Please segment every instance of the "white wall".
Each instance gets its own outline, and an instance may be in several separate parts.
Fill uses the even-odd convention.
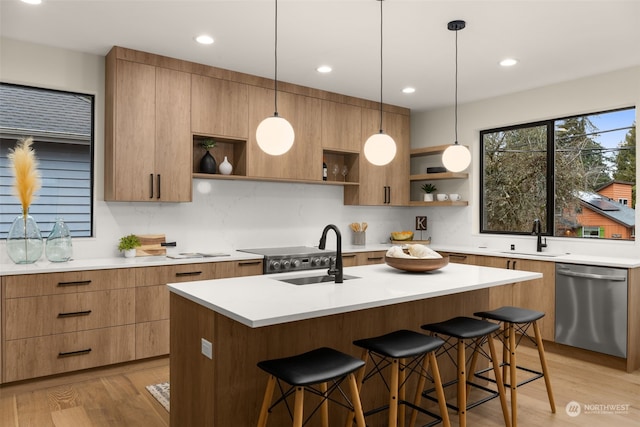
[[[379,243],[388,238],[390,231],[413,228],[416,209],[403,208],[342,206],[343,191],[341,186],[237,181],[194,180],[193,202],[172,204],[105,202],[103,197],[104,161],[104,61],[103,57],[0,38],[0,81],[86,93],[96,95],[95,144],[95,238],[74,238],[74,258],[97,258],[117,256],[117,243],[120,236],[131,233],[145,234],[166,233],[168,241],[178,241],[178,251],[222,251],[241,248],[295,245],[317,245],[323,226],[334,222],[342,231],[344,245],[352,242],[348,224],[352,222],[368,222],[367,243]],[[0,264],[9,262],[4,239],[0,244]],[[328,246],[335,242],[331,233]],[[204,187],[209,193],[198,191]]]
[[[435,182],[447,192],[455,191],[462,193],[464,199],[470,200],[469,206],[464,208],[426,208],[434,243],[476,247],[481,246],[505,250],[513,243],[517,250],[535,250],[535,238],[527,236],[505,237],[494,235],[479,234],[479,131],[486,129],[572,115],[595,112],[623,107],[640,106],[640,66],[610,73],[458,106],[458,138],[460,143],[471,147],[473,159],[467,184]],[[452,108],[412,114],[412,148],[453,143],[454,138],[454,113]],[[640,257],[640,242],[595,241],[590,239],[548,238],[548,252],[565,252],[628,257]],[[636,225],[640,216],[636,212]],[[637,108],[636,117],[640,116]]]

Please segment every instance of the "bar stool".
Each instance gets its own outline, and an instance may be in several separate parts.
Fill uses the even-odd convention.
[[[512,427],[517,427],[517,388],[540,378],[544,378],[552,414],[556,412],[555,404],[548,371],[542,339],[537,321],[543,317],[545,313],[517,307],[505,306],[491,311],[482,311],[474,313],[475,316],[498,321],[503,323],[503,334],[497,333],[503,344],[503,378],[506,378],[506,368],[509,367],[509,384],[511,399],[511,405]],[[524,336],[537,346],[542,372],[517,365],[516,348]],[[519,383],[517,381],[517,368],[535,375]],[[478,377],[491,381],[493,380],[482,375],[486,370],[474,374]],[[526,332],[533,326],[535,340]],[[472,369],[476,368],[472,361]],[[516,334],[521,334],[517,339]]]
[[[457,367],[457,378],[444,384],[444,388],[457,383],[457,406],[446,404],[451,408],[457,411],[459,415],[459,427],[466,427],[466,411],[499,396],[506,427],[510,427],[510,419],[506,402],[504,386],[502,381],[499,362],[495,359],[496,355],[495,346],[491,335],[500,328],[499,324],[468,317],[456,317],[442,322],[422,325],[421,328],[429,331],[433,334],[446,336],[445,343],[440,354],[446,354]],[[474,376],[468,377],[466,371],[467,360],[466,353],[466,347],[474,347],[473,356],[480,354],[492,360],[498,391],[493,390],[471,381]],[[467,402],[471,386],[483,390],[489,394],[489,396],[478,400],[470,404]],[[490,356],[486,354],[482,346],[485,341],[489,344]],[[422,395],[432,400],[434,399],[430,394],[433,390],[425,390]],[[457,354],[455,360],[451,353],[455,348]]]
[[[328,400],[347,408],[354,414],[358,427],[366,427],[354,372],[365,365],[364,361],[330,348],[323,347],[305,353],[289,357],[267,360],[258,362],[257,366],[270,374],[267,385],[258,421],[258,427],[266,427],[268,415],[275,406],[284,402],[293,421],[293,427],[302,427],[318,409],[320,409],[323,427],[329,427]],[[303,423],[304,390],[321,397],[321,401],[308,418]],[[351,401],[349,401],[346,394],[341,388],[341,384],[345,379],[348,381],[351,394]],[[272,405],[271,403],[276,382],[281,392],[281,397]],[[286,397],[295,394],[293,415]],[[330,397],[336,390],[344,397],[343,402]],[[289,388],[285,391],[281,382],[289,384]]]
[[[371,361],[373,365],[367,373],[365,367],[358,374],[358,387],[361,388],[363,383],[377,375],[381,377],[389,392],[389,404],[365,412],[365,417],[388,409],[388,427],[405,426],[405,412],[404,408],[399,409],[400,404],[412,408],[410,423],[410,427],[414,426],[419,412],[436,419],[423,427],[432,426],[442,421],[445,427],[450,425],[444,393],[435,353],[444,343],[442,339],[407,330],[399,330],[384,335],[354,341],[353,344],[363,349],[361,358],[367,363]],[[430,368],[440,410],[440,416],[420,407],[421,395]],[[405,384],[412,374],[419,375],[418,382],[413,402],[405,401]],[[385,379],[384,369],[390,367],[390,375],[389,382]],[[346,426],[351,426],[352,422],[348,421]]]

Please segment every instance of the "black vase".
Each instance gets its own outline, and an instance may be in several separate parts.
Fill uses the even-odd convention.
[[[215,174],[216,172],[217,165],[215,160],[213,156],[207,151],[203,157],[200,162],[200,172],[202,173]]]

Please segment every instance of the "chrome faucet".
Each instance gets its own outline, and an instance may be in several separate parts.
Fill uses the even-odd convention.
[[[542,252],[542,248],[546,248],[547,247],[546,238],[545,238],[543,243],[542,239],[541,222],[538,218],[533,221],[533,226],[532,235],[536,235],[537,237],[537,242],[536,251],[538,252]]]
[[[327,232],[331,229],[335,231],[337,244],[336,257],[335,264],[329,266],[328,275],[335,277],[335,283],[343,283],[343,267],[341,245],[341,234],[338,228],[332,224],[328,224],[323,230],[318,247],[320,249],[325,250],[326,242]]]

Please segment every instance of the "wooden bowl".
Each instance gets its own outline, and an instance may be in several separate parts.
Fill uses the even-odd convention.
[[[426,258],[422,259],[418,258],[403,258],[389,257],[385,256],[385,260],[386,264],[394,268],[410,272],[421,272],[437,270],[449,264],[449,256],[444,256],[441,258]]]

